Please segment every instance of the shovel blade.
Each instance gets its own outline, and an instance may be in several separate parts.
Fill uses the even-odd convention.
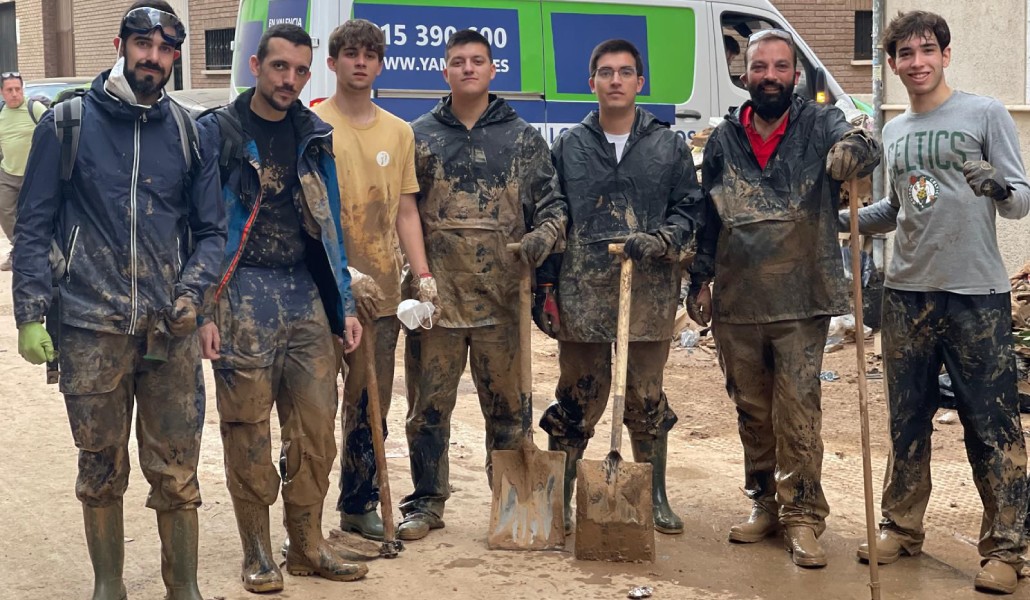
[[[523,442],[523,448],[516,450],[496,450],[492,452],[493,476],[493,492],[490,525],[487,541],[489,549],[524,550],[552,550],[565,548],[563,509],[565,452],[540,451],[528,437]]]
[[[655,558],[655,542],[653,521],[652,480],[652,466],[648,463],[624,462],[617,452],[612,451],[605,460],[579,460],[577,466],[577,499],[575,557],[580,560],[592,560],[618,562],[653,562]]]

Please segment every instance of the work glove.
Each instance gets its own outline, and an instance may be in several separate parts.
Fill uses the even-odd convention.
[[[184,337],[189,335],[196,331],[197,327],[197,316],[196,307],[191,298],[185,295],[178,297],[169,313],[166,320],[169,332],[176,337]]]
[[[625,254],[635,261],[640,261],[646,258],[655,258],[664,256],[667,253],[668,245],[664,239],[657,235],[641,232],[637,232],[629,236],[624,245],[624,250]]]
[[[532,308],[532,316],[535,323],[540,330],[551,338],[555,338],[560,330],[560,321],[557,297],[553,284],[540,284],[534,294],[534,300]]]
[[[712,316],[711,297],[711,289],[707,282],[697,286],[691,286],[686,302],[686,307],[688,315],[694,322],[700,325],[709,325]]]
[[[30,322],[19,327],[18,344],[18,350],[23,359],[35,365],[53,361],[56,356],[51,338],[42,323],[36,322]]]
[[[522,237],[520,248],[520,258],[532,268],[539,267],[553,250],[559,235],[558,226],[552,221],[546,221],[538,227]]]
[[[826,173],[831,179],[843,182],[854,178],[858,175],[862,165],[863,154],[868,151],[867,143],[864,137],[860,134],[861,130],[856,129],[848,132],[835,144],[831,147],[826,160]]]
[[[385,300],[383,291],[371,276],[365,274],[352,267],[348,267],[351,279],[351,290],[357,309],[358,318],[364,323],[370,323],[378,317],[380,309]]]
[[[1008,198],[1012,189],[1005,180],[990,163],[984,160],[977,161],[966,161],[963,165],[963,173],[969,185],[976,196],[985,196],[996,201],[1003,201]]]
[[[432,274],[427,272],[412,278],[411,287],[412,296],[421,302],[430,302],[434,307],[434,311],[432,316],[433,322],[437,321],[441,312],[441,306],[436,281]]]

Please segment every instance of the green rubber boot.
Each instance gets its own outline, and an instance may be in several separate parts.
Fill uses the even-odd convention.
[[[167,593],[166,600],[203,600],[197,583],[198,529],[198,518],[196,509],[161,511],[157,512],[158,529],[161,542],[162,574]]]
[[[566,536],[574,532],[574,522],[571,503],[575,486],[577,462],[583,456],[585,449],[567,444],[560,438],[548,436],[548,450],[565,452],[566,458],[564,477],[564,522]]]
[[[667,534],[681,534],[684,530],[683,522],[673,511],[668,500],[666,490],[666,473],[668,433],[666,432],[654,438],[635,439],[631,440],[634,462],[646,462],[652,464],[652,491],[654,524],[657,531]]]
[[[375,509],[361,514],[355,514],[341,513],[340,529],[345,532],[353,532],[367,539],[375,541],[380,541],[384,540],[384,525],[381,518]]]
[[[87,545],[94,572],[94,589],[92,600],[126,600],[127,594],[122,578],[124,559],[123,509],[121,499],[117,503],[104,507],[93,507],[83,504],[83,516]]]

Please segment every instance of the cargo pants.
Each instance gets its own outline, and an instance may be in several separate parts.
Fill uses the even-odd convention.
[[[967,455],[984,509],[978,550],[982,557],[1006,562],[1020,570],[1026,549],[1023,528],[1027,505],[1027,455],[1019,416],[1015,360],[1012,349],[1010,293],[963,295],[946,292],[908,292],[887,288],[884,293],[882,332],[883,352],[888,388],[891,448],[884,484],[881,528],[897,539],[908,552],[919,551],[924,539],[923,519],[931,491],[930,471],[932,420],[940,404],[938,378],[942,363],[948,369],[964,434]]]
[[[0,168],[0,228],[8,239],[13,244],[17,210],[17,201],[24,179],[23,177],[10,174]]]
[[[754,502],[773,514],[778,514],[782,526],[809,526],[819,535],[824,531],[829,508],[821,486],[823,447],[821,436],[821,382],[819,378],[830,317],[820,317],[755,324],[714,323],[712,328],[720,363],[725,376],[727,393],[736,405],[739,433],[744,452],[745,492]]]
[[[492,482],[491,450],[518,449],[524,436],[523,413],[519,391],[518,329],[511,325],[493,325],[471,328],[454,328],[436,327],[408,332],[406,339],[405,374],[409,405],[406,426],[414,491],[400,503],[401,514],[426,513],[442,519],[445,501],[450,497],[448,457],[451,415],[456,404],[459,380],[468,361],[486,424],[486,470],[488,482]]]
[[[559,379],[555,392],[555,401],[545,411],[540,421],[541,428],[551,436],[562,440],[564,444],[584,449],[595,433],[594,429],[604,412],[607,405],[612,382],[612,343],[586,343],[559,341]],[[629,342],[626,398],[624,422],[633,439],[653,439],[669,431],[678,419],[669,405],[663,389],[663,376],[670,345],[669,342]]]
[[[336,372],[338,364],[332,336],[316,284],[304,265],[291,268],[238,267],[215,312],[222,343],[221,357],[213,363],[227,484],[231,496],[267,506],[275,503],[281,483],[284,503],[305,506],[322,504],[329,487],[329,475],[336,456],[335,423],[337,408]],[[285,465],[281,479],[277,461],[272,461],[270,416],[273,405],[278,411]]]
[[[136,432],[141,470],[150,485],[146,506],[157,511],[196,509],[201,503],[197,473],[205,411],[205,396],[198,343],[195,335],[170,340],[167,362],[145,360],[147,337],[105,333],[64,325],[60,334],[60,388],[64,396],[73,439],[79,451],[76,495],[83,504],[98,508],[111,505],[121,500],[127,487],[130,468],[128,446],[134,403],[136,408]]]
[[[364,330],[362,343],[351,353],[344,356],[348,368],[345,378],[341,416],[342,434],[342,450],[340,454],[340,494],[336,509],[343,514],[362,514],[376,509],[379,499],[379,491],[368,409],[368,396],[366,367],[367,353],[373,351],[383,425],[384,439],[387,434],[386,420],[390,408],[395,368],[395,358],[400,322],[395,315],[376,319],[373,326]]]

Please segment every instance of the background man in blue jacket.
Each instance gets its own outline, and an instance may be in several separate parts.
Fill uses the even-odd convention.
[[[53,239],[61,245],[68,265],[61,279],[60,388],[65,397],[73,438],[80,451],[76,494],[82,503],[87,543],[95,574],[94,600],[124,599],[122,501],[129,475],[128,440],[135,397],[140,465],[151,487],[146,505],[157,511],[162,548],[162,575],[171,600],[201,600],[196,580],[198,529],[196,509],[201,503],[196,472],[204,417],[204,396],[195,331],[197,307],[216,277],[225,241],[224,216],[219,198],[216,166],[184,151],[183,133],[164,90],[186,31],[167,2],[135,2],[122,20],[115,44],[119,58],[113,69],[98,76],[83,99],[79,143],[70,179],[61,180],[61,149],[52,112],[36,128],[19,205],[14,254],[14,297],[20,354],[35,365],[54,358],[53,344],[42,324],[52,298],[52,277],[48,256]]]

